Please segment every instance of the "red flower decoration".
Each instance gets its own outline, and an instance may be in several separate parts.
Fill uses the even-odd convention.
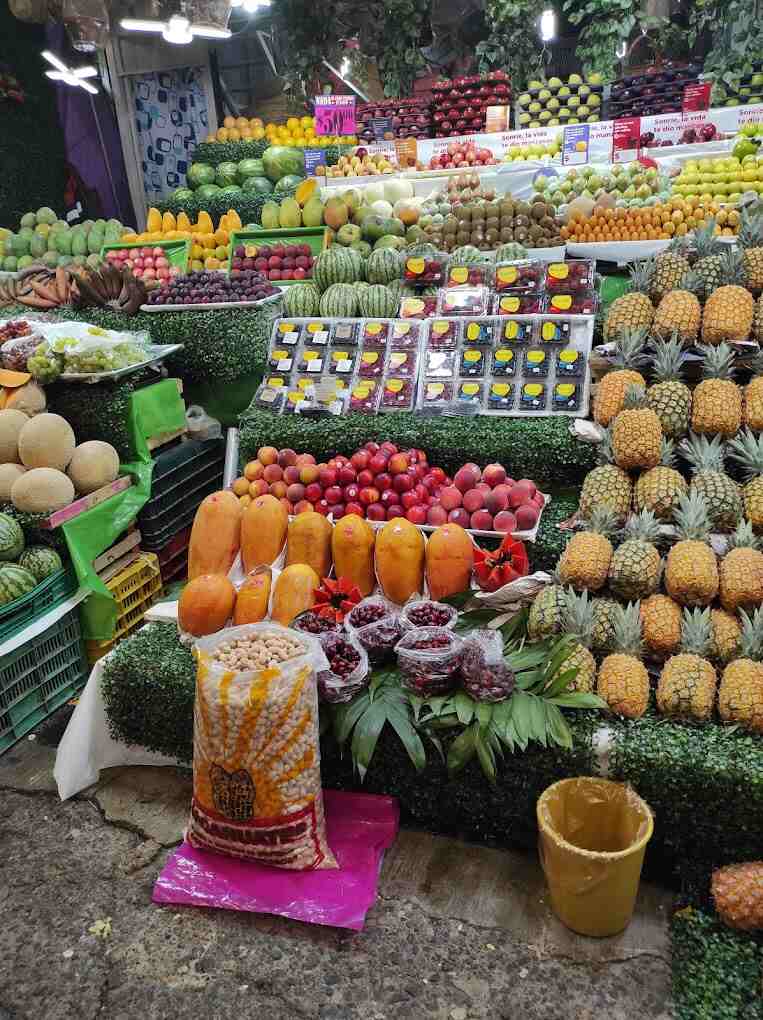
[[[345,615],[351,611],[355,605],[361,601],[361,594],[357,586],[344,576],[338,579],[323,578],[319,589],[314,591],[316,601],[313,610],[318,616],[330,619],[338,623],[343,622]]]
[[[488,552],[479,548],[474,549],[474,572],[480,588],[485,591],[492,592],[529,573],[529,561],[524,543],[507,534],[496,551]]]

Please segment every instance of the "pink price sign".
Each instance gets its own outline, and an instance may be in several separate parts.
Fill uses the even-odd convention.
[[[347,136],[356,134],[355,103],[355,97],[342,95],[324,95],[315,97],[314,101],[316,125],[316,135],[321,136]]]

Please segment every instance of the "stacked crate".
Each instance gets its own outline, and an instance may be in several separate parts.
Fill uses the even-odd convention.
[[[86,644],[88,661],[92,664],[112,649],[116,643],[135,631],[142,625],[146,612],[162,593],[162,580],[158,557],[152,552],[140,552],[134,560],[106,583],[116,602],[118,612],[115,632],[113,638],[104,641],[88,640]]]

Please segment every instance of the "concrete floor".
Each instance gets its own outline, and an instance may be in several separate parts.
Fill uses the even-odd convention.
[[[170,847],[180,839],[190,797],[189,776],[172,769],[129,768],[104,771],[100,783],[81,797],[61,804],[51,776],[55,749],[35,740],[23,742],[0,758],[0,1020],[168,1020],[188,1016],[208,1020],[260,1017],[275,1020],[667,1020],[671,1016],[668,929],[670,894],[643,884],[634,921],[622,936],[603,940],[582,939],[567,931],[550,912],[541,870],[533,856],[476,847],[414,831],[403,831],[384,862],[377,901],[361,934],[310,926],[268,916],[152,905],[151,890]],[[110,933],[98,936],[88,929],[109,917]]]

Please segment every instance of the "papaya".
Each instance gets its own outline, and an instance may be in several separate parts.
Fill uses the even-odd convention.
[[[225,626],[234,610],[236,591],[229,579],[221,574],[200,574],[190,581],[182,591],[178,604],[178,624],[183,631],[198,637],[217,632]]]
[[[259,622],[267,617],[272,583],[272,574],[269,567],[262,566],[255,569],[248,577],[238,592],[234,611],[233,620],[234,625],[246,624]]]
[[[201,502],[194,519],[189,546],[188,575],[190,581],[201,575],[210,574],[227,575],[239,551],[241,531],[241,509],[238,499],[233,492],[226,490],[212,493]]]
[[[146,232],[151,232],[160,231],[162,228],[162,215],[158,209],[151,207],[148,211],[146,226]]]
[[[368,522],[354,514],[349,514],[338,521],[334,526],[332,538],[332,553],[336,578],[346,578],[359,588],[362,597],[369,595],[375,588],[374,557],[375,534]]]
[[[286,510],[275,496],[267,494],[256,497],[245,509],[242,516],[241,535],[241,547],[244,570],[248,573],[257,566],[273,564],[283,548],[288,528],[288,515]]]
[[[423,591],[425,550],[423,537],[419,529],[404,518],[395,518],[385,524],[377,535],[375,551],[376,555],[376,573],[385,596],[391,601],[400,605],[404,604],[410,596]]]
[[[318,576],[311,566],[304,564],[293,564],[282,571],[275,583],[271,613],[271,619],[285,626],[289,626],[296,616],[315,605],[315,592],[320,583]]]
[[[469,587],[473,565],[473,554],[474,548],[471,538],[460,525],[452,523],[447,523],[438,527],[430,536],[426,546],[426,576],[430,597],[435,601],[464,591]]]
[[[212,234],[214,230],[213,222],[208,212],[201,210],[198,215],[197,225],[195,229],[202,234]]]
[[[331,569],[332,557],[331,549],[333,528],[325,516],[313,511],[298,514],[288,525],[286,565],[304,563],[312,567],[320,578],[327,577]]]

